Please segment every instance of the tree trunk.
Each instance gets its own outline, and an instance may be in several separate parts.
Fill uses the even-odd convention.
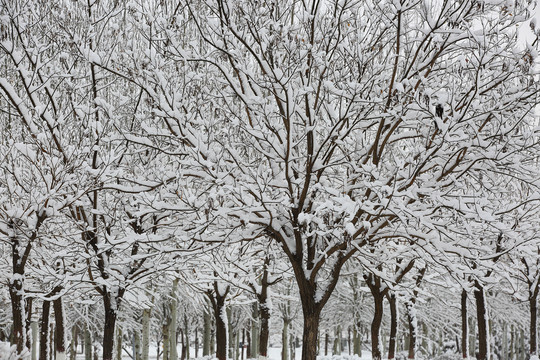
[[[162,328],[163,342],[163,351],[162,356],[163,354],[163,360],[169,360],[170,340],[169,338],[170,334],[169,328],[170,324],[170,319],[166,318]]]
[[[136,360],[142,360],[142,354],[141,337],[139,331],[135,330],[137,331],[134,331],[133,339],[134,345],[133,354],[134,352],[133,359]]]
[[[529,300],[530,312],[530,346],[529,350],[530,356],[537,356],[537,300],[536,296],[531,296]]]
[[[141,359],[144,360],[148,360],[149,356],[150,334],[150,327],[151,309],[144,309],[143,311],[142,328],[142,344]]]
[[[31,360],[37,360],[38,356],[38,351],[37,347],[38,341],[38,322],[36,321],[32,321],[31,324],[32,344]]]
[[[266,359],[268,355],[269,326],[270,312],[267,302],[266,293],[265,296],[259,299],[260,326],[259,343],[259,355],[261,358]]]
[[[49,337],[50,341],[48,342],[49,344],[48,351],[49,357],[53,359],[54,358],[55,350],[54,341],[51,340],[54,339],[54,324],[49,324]]]
[[[397,302],[395,294],[391,293],[387,298],[389,302],[391,318],[390,323],[390,338],[388,352],[388,359],[394,359],[396,351],[397,323]]]
[[[463,288],[461,296],[461,311],[462,331],[461,344],[462,358],[466,360],[469,356],[468,341],[468,322],[467,299],[467,292]]]
[[[348,329],[348,333],[347,344],[348,354],[349,356],[352,355],[352,341],[351,332],[351,328],[349,325]]]
[[[194,350],[195,348],[195,358],[198,358],[199,348],[199,342],[198,331],[199,329],[197,325],[195,328],[195,329]],[[188,339],[189,341],[189,338]]]
[[[13,323],[13,329],[11,341],[11,344],[16,346],[16,351],[19,356],[24,354],[26,346],[26,341],[27,333],[25,327],[25,306],[24,302],[23,279],[24,275],[23,271],[17,272],[15,270],[12,278],[8,285],[11,302]],[[18,250],[14,248],[13,252],[18,252]]]
[[[182,329],[180,329],[181,344],[182,348],[181,353],[181,360],[185,360],[186,358],[186,347],[185,343],[184,330]]]
[[[327,329],[325,332],[325,356],[328,356],[328,352],[329,338],[329,334]]]
[[[380,294],[374,294],[374,314],[371,326],[372,360],[381,360],[382,356],[381,346],[380,339],[380,330],[383,317],[383,313],[384,309],[383,306],[384,296]]]
[[[232,323],[232,310],[230,306],[228,306],[226,310],[228,322],[227,324],[228,330],[228,358],[233,359],[234,359],[234,333]]]
[[[508,326],[506,321],[503,322],[502,337],[503,337],[502,342],[502,353],[501,360],[508,360],[508,355],[509,351],[508,344]]]
[[[87,326],[85,329],[84,338],[85,358],[85,360],[92,360],[92,341],[91,334]]]
[[[525,353],[526,355],[525,340],[525,332],[523,328],[521,328],[520,331],[520,338],[519,347],[521,351],[519,353],[519,360],[525,360],[526,358]]]
[[[211,352],[210,346],[211,340],[211,319],[210,314],[206,311],[204,311],[203,316],[204,321],[203,330],[203,356],[209,356]]]
[[[186,353],[186,359],[190,359],[190,350],[189,331],[189,325],[187,315],[188,314],[184,313],[184,321],[185,335]]]
[[[63,307],[61,297],[58,297],[53,303],[54,312],[55,316],[55,351],[56,355],[55,360],[66,360],[65,337],[65,324],[64,320]]]
[[[171,295],[172,299],[170,305],[170,309],[171,319],[169,329],[170,333],[169,335],[170,347],[169,360],[177,360],[178,355],[177,354],[177,312],[178,302],[176,296],[178,285],[178,279],[173,279],[173,285]]]
[[[478,351],[477,360],[490,360],[489,344],[488,323],[488,317],[486,305],[485,300],[485,294],[483,288],[477,281],[475,285],[476,288],[474,292],[476,303],[477,312],[478,330],[478,336],[479,346]]]
[[[251,350],[252,356],[257,356],[259,353],[259,344],[258,346],[259,336],[258,325],[259,313],[258,304],[254,303],[253,306],[252,318],[251,327]]]
[[[408,339],[408,359],[415,359],[417,350],[418,323],[416,313],[415,305],[412,301],[407,304],[407,314],[409,334]]]
[[[469,318],[469,356],[472,357],[476,357],[476,339],[475,335],[471,336],[471,334],[475,334],[476,330],[476,326],[474,318],[470,317],[472,318]]]
[[[28,298],[26,299],[25,300],[25,327],[26,339],[26,343],[25,345],[28,350],[32,349],[32,343],[33,341],[31,331],[31,320],[33,308],[33,300],[32,298]]]
[[[361,356],[362,333],[363,332],[358,330],[360,325],[359,324],[353,327],[353,353],[358,356]]]
[[[249,331],[247,331],[246,334],[247,339],[246,344],[247,342],[246,355],[246,359],[248,359],[252,358],[251,349],[251,340],[250,336],[251,332]]]
[[[295,345],[294,336],[292,333],[289,337],[290,356],[291,360],[297,359],[296,358],[296,349]]]
[[[242,341],[241,356],[241,360],[245,360],[244,348],[246,347],[246,332],[244,327],[242,330]]]
[[[281,360],[289,360],[288,337],[289,338],[288,332],[289,322],[285,318],[283,322],[282,335],[282,347]]]
[[[339,324],[335,329],[335,335],[333,353],[335,355],[340,355],[342,351],[341,346],[341,327]]]
[[[77,348],[78,327],[76,324],[75,324],[73,324],[71,330],[71,336],[70,355],[70,360],[76,360]]]
[[[122,329],[120,326],[117,330],[116,339],[116,360],[122,360],[122,344],[123,334]]]
[[[115,333],[115,326],[117,314],[116,310],[119,305],[119,299],[116,299],[116,304],[113,305],[111,297],[113,295],[107,293],[103,296],[105,316],[103,335],[103,351],[102,360],[113,360],[113,353]]]
[[[224,320],[227,318],[225,306],[224,302],[225,298],[219,299],[219,296],[216,302],[215,315],[214,313],[216,324],[216,358],[219,360],[227,360],[227,325]]]
[[[39,360],[48,360],[49,358],[48,350],[49,346],[49,331],[50,309],[50,301],[44,300],[42,306],[41,326],[40,333],[40,345]]]
[[[316,309],[313,311],[309,312],[304,309],[304,327],[303,331],[302,354],[302,360],[316,360],[317,352],[316,353],[317,345],[317,339],[319,323],[320,310]]]
[[[240,333],[237,331],[235,331],[234,334],[234,350],[235,348],[234,355],[234,359],[236,360],[240,360],[239,356],[240,352]]]

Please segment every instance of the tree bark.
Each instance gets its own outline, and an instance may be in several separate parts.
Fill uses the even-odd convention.
[[[54,341],[49,341],[48,351],[50,359],[51,358],[53,358],[55,353],[55,350]],[[49,324],[49,339],[54,339],[54,324]]]
[[[283,322],[282,335],[282,339],[281,337],[282,343],[282,347],[281,360],[289,360],[288,338],[289,337],[288,333],[289,321],[288,322],[285,318]]]
[[[306,312],[304,309],[304,327],[303,332],[302,355],[302,360],[316,360],[317,352],[316,353],[317,345],[317,339],[319,323],[320,319],[319,320],[320,313],[318,309],[311,312]]]
[[[65,326],[63,310],[62,299],[63,298],[59,297],[53,303],[54,312],[55,316],[55,351],[56,355],[55,360],[66,360],[65,337]]]
[[[169,329],[170,332],[169,337],[170,345],[169,352],[170,350],[169,356],[169,360],[177,360],[178,356],[177,351],[177,314],[178,302],[176,296],[178,285],[178,279],[174,279],[171,294],[172,299],[170,305],[170,313],[171,319]]]
[[[198,331],[199,329],[197,325],[195,328],[195,336],[194,343],[195,355],[194,353],[195,358],[198,358],[199,350],[199,342]],[[189,336],[188,339],[189,341]]]
[[[116,308],[120,304],[113,304],[111,299],[112,295],[109,293],[105,293],[103,296],[104,307],[105,317],[104,321],[103,338],[103,351],[102,360],[113,360],[113,354],[115,334],[115,327],[117,315]],[[117,297],[116,302],[118,303],[119,299]]]
[[[246,332],[244,327],[242,330],[242,341],[241,356],[241,360],[245,360],[244,348],[246,347]]]
[[[134,345],[133,352],[133,356],[134,360],[142,360],[142,354],[141,337],[139,331],[134,331],[133,339]]]
[[[328,356],[328,352],[329,338],[329,334],[327,329],[325,332],[325,356]]]
[[[85,360],[92,360],[92,341],[91,334],[87,326],[85,329],[84,338],[85,358]]]
[[[258,304],[253,303],[253,308],[251,326],[251,350],[252,356],[257,356],[259,353],[259,347],[258,342],[260,338],[258,329],[259,329],[258,323],[259,321],[259,311]]]
[[[227,331],[226,327],[227,325],[224,320],[226,317],[226,311],[224,301],[224,297],[221,302],[219,298],[216,302],[217,305],[215,309],[216,331],[216,358],[219,360],[227,360]]]
[[[141,359],[144,360],[148,360],[149,356],[150,334],[150,325],[151,309],[144,309],[143,311],[142,328],[142,344]]]
[[[211,352],[210,346],[211,340],[211,321],[210,314],[206,311],[204,311],[203,316],[204,321],[203,330],[203,356],[209,356]]]
[[[508,346],[508,326],[506,321],[503,322],[502,337],[503,337],[502,342],[502,353],[501,360],[508,360],[509,349]]]
[[[383,317],[384,310],[383,306],[384,296],[379,293],[373,295],[374,301],[374,313],[372,322],[371,326],[372,360],[381,360],[382,356],[380,338],[380,330]]]
[[[8,285],[11,303],[13,323],[13,331],[12,333],[11,344],[16,346],[17,354],[21,355],[24,353],[26,345],[26,339],[27,333],[25,329],[25,314],[23,282],[24,273],[22,270],[14,269],[13,276]],[[18,251],[17,249],[13,249],[14,253]],[[13,261],[19,261],[14,259]]]
[[[348,329],[348,333],[347,344],[348,354],[349,356],[352,355],[352,345],[351,332],[351,328],[349,325]]]
[[[38,358],[38,351],[37,347],[38,341],[38,322],[36,321],[32,321],[31,324],[32,342],[32,346],[31,359],[33,360],[37,360]]]
[[[228,322],[227,324],[228,330],[227,335],[228,333],[228,358],[233,359],[234,359],[234,334],[232,322],[232,311],[231,306],[228,306],[226,310]]]
[[[416,315],[416,311],[414,303],[409,302],[407,305],[407,314],[409,334],[408,343],[408,359],[415,359],[416,355],[417,344],[418,328],[418,323]]]
[[[267,358],[268,354],[269,327],[270,311],[267,302],[267,298],[266,291],[264,291],[264,296],[261,296],[259,300],[260,318],[260,323],[259,346],[259,356],[263,358]]]
[[[25,325],[26,339],[26,343],[25,345],[28,350],[32,349],[32,340],[33,342],[31,331],[31,320],[33,309],[33,298],[30,297],[25,299]]]
[[[169,360],[170,341],[169,339],[170,333],[169,328],[170,324],[170,320],[167,316],[164,323],[162,327],[163,345],[163,350],[162,357],[163,355],[163,360]]]
[[[76,360],[77,348],[78,328],[77,324],[73,324],[71,330],[71,336],[70,355],[70,360]]]
[[[391,319],[390,320],[390,338],[388,352],[388,359],[394,359],[396,351],[397,323],[397,302],[395,294],[392,292],[387,298],[389,302],[390,308]]]
[[[246,359],[248,359],[252,358],[251,345],[251,332],[249,331],[247,331],[246,334],[247,339],[246,344],[247,342],[246,355]]]
[[[41,326],[40,331],[40,345],[39,360],[48,360],[49,358],[48,354],[49,334],[50,305],[50,301],[44,300],[42,306]]]
[[[333,355],[340,355],[341,353],[341,327],[339,324],[335,329],[335,335],[333,351]]]
[[[121,327],[118,327],[116,333],[116,360],[122,360],[122,346],[123,332]]]
[[[463,288],[461,296],[461,320],[462,324],[461,328],[462,328],[461,344],[462,358],[466,360],[469,356],[468,341],[468,322],[467,299],[467,292]]]
[[[476,302],[477,313],[478,329],[478,341],[479,345],[477,357],[477,360],[489,360],[490,355],[489,350],[488,317],[485,299],[485,295],[483,287],[478,281],[475,284],[476,290],[475,288],[474,294]]]
[[[219,360],[227,360],[227,315],[225,301],[229,292],[230,288],[229,286],[224,287],[220,287],[217,281],[214,281],[213,291],[209,290],[206,294],[210,301],[213,309],[216,327],[216,335],[215,339],[216,343],[216,358]]]
[[[529,300],[530,314],[530,348],[529,350],[530,356],[537,356],[537,300],[536,296],[532,296]]]

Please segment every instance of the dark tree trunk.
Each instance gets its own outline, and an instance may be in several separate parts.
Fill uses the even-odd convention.
[[[532,356],[537,354],[537,330],[537,299],[535,295],[529,299],[530,309],[530,355]]]
[[[107,293],[103,296],[105,315],[103,335],[103,360],[112,360],[113,356],[114,341],[115,335],[115,325],[117,316],[116,307],[114,307],[112,303],[111,294]],[[117,303],[120,299],[116,299]]]
[[[328,331],[326,331],[325,334],[325,356],[327,356],[328,355],[328,351],[329,337]]]
[[[182,347],[181,354],[181,360],[185,360],[186,358],[186,346],[184,338],[184,331],[181,327],[180,331],[181,343]]]
[[[397,303],[396,298],[394,293],[391,293],[387,298],[389,302],[391,318],[390,323],[390,338],[388,352],[388,359],[394,359],[395,357],[396,346],[397,328]]]
[[[482,285],[478,281],[475,284],[476,290],[475,288],[474,294],[476,302],[477,313],[478,331],[478,337],[479,345],[477,357],[477,360],[488,360],[488,335],[487,318],[485,298],[484,290]]]
[[[50,301],[43,301],[42,310],[41,322],[40,335],[40,343],[39,360],[48,360],[48,356],[49,330],[50,306]]]
[[[315,311],[307,314],[304,310],[304,325],[303,332],[302,355],[302,360],[315,360],[317,355],[317,341],[319,322],[319,312]]]
[[[217,302],[219,303],[215,310],[216,330],[216,358],[219,360],[226,360],[227,356],[227,336],[226,325],[222,318],[222,315],[225,311],[225,307],[224,303]]]
[[[374,295],[374,314],[371,326],[372,353],[372,360],[381,360],[382,357],[380,341],[380,330],[382,322],[384,310],[383,306],[384,296],[379,293]]]
[[[227,286],[223,294],[219,292],[220,287],[218,285],[217,280],[214,283],[214,291],[209,290],[206,294],[210,301],[214,312],[215,323],[216,327],[216,358],[219,360],[227,360],[227,325],[224,320],[226,317],[225,301],[227,297],[230,288]]]
[[[407,312],[408,322],[409,336],[409,340],[408,359],[415,359],[416,346],[417,336],[417,319],[414,318],[415,314],[411,314],[411,309],[414,305],[409,303]]]
[[[468,354],[468,322],[467,299],[467,292],[463,288],[461,296],[461,318],[462,324],[461,329],[462,327],[461,347],[462,355],[463,359],[467,359],[469,355]]]
[[[23,272],[14,272],[13,280],[9,284],[9,290],[11,302],[13,322],[13,329],[11,341],[11,344],[16,346],[17,353],[22,354],[25,348],[26,339],[24,307],[23,286]]]
[[[350,355],[352,354],[351,341],[351,328],[349,325],[348,330],[348,338],[347,342],[348,346],[348,354]]]
[[[55,317],[55,349],[57,354],[66,352],[65,347],[65,338],[64,317],[61,297],[57,298],[59,299],[54,300],[53,304]]]
[[[31,326],[31,320],[33,308],[33,299],[31,298],[27,298],[26,300],[25,309],[26,317],[25,321],[26,341],[26,348],[31,350],[32,346],[32,341],[35,341],[35,339],[32,339],[31,336],[28,336]]]
[[[244,360],[244,355],[245,357],[244,351],[246,336],[245,337],[246,333],[245,328],[243,328],[242,331],[242,338],[241,343],[242,341],[241,350],[241,360]]]
[[[265,301],[259,303],[260,315],[260,323],[259,348],[259,355],[263,357],[267,357],[268,348],[269,332],[269,324],[270,312],[266,302],[266,293],[263,299],[259,299]]]
[[[251,352],[251,338],[250,340],[251,335],[249,330],[247,331],[246,332],[246,358],[249,359],[252,357]]]
[[[203,356],[209,356],[211,352],[210,346],[211,342],[211,322],[210,313],[205,309],[203,316],[204,323],[203,330]]]
[[[196,325],[195,330],[195,341],[194,345],[195,351],[195,358],[198,358],[199,346],[198,328]]]

